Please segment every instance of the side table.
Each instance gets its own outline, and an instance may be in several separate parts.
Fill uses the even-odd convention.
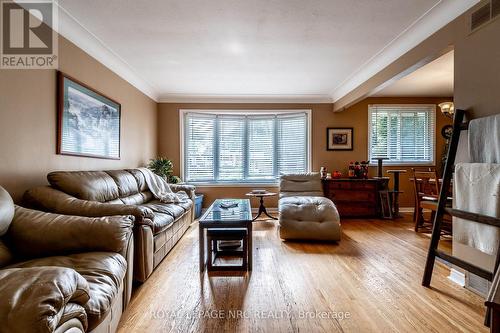
[[[264,197],[270,197],[278,195],[276,194],[278,193],[268,192],[257,193],[253,192],[250,192],[245,195],[251,197],[256,197],[260,199],[260,203],[258,212],[257,216],[253,219],[254,221],[258,219],[261,215],[261,214],[265,214],[268,217],[274,220],[278,220],[277,218],[270,215],[267,211],[265,206],[264,205]]]

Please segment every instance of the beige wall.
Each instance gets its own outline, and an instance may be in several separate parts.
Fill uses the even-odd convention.
[[[317,171],[322,166],[327,166],[330,171],[338,170],[346,174],[348,161],[359,161],[367,159],[368,131],[368,104],[382,103],[387,104],[413,104],[417,103],[430,104],[436,104],[451,98],[368,98],[352,106],[345,111],[334,113],[330,104],[183,104],[159,103],[158,128],[158,145],[159,155],[165,156],[173,160],[175,167],[175,172],[179,175],[180,157],[179,109],[276,109],[312,109],[312,169]],[[354,151],[326,151],[326,127],[354,127]],[[243,197],[252,187],[199,187],[197,191],[205,193],[205,206],[209,205],[214,199],[222,197]],[[402,206],[408,207],[413,205],[413,190],[407,176],[402,176],[401,187],[405,192],[401,198]],[[436,160],[439,161],[444,143],[439,133],[441,128],[446,123],[450,122],[438,111],[437,116],[437,151]],[[269,207],[277,207],[277,200],[269,199]],[[371,175],[375,176],[376,168],[371,168]],[[409,165],[403,168],[410,170]],[[257,206],[257,200],[252,204]],[[277,190],[275,187],[268,190]]]
[[[55,170],[80,170],[113,169],[128,167],[137,167],[155,155],[157,150],[156,137],[157,104],[152,100],[64,38],[59,38],[59,69],[71,76],[96,89],[111,98],[121,103],[121,160],[111,160],[56,155],[56,72],[52,70],[0,70],[0,182],[14,197],[18,201],[25,190],[33,186],[46,184],[46,173]]]
[[[500,19],[497,19],[479,30],[456,41],[455,46],[455,100],[457,107],[469,110],[471,114],[474,118],[500,113]]]

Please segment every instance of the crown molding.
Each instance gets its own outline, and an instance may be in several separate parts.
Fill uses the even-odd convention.
[[[409,51],[416,46],[479,2],[481,0],[442,0],[425,13],[394,39],[390,42],[380,51],[372,57],[357,70],[338,86],[334,90],[331,96],[334,103],[348,94]]]
[[[315,94],[299,95],[283,95],[265,94],[233,95],[193,94],[164,94],[159,97],[159,103],[247,103],[276,103],[311,104],[332,103],[332,98],[328,95]]]
[[[159,93],[155,87],[141,77],[139,75],[130,64],[129,64],[111,49],[102,41],[90,31],[87,29],[73,16],[56,1],[53,2],[58,8],[58,25],[51,28],[70,41],[126,81],[152,99],[156,102],[158,102]]]

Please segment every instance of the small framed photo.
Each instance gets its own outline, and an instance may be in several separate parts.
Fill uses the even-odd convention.
[[[353,150],[353,128],[327,128],[327,150]]]

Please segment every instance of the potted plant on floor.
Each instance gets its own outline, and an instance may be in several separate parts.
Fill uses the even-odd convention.
[[[181,181],[180,177],[173,175],[173,165],[172,161],[167,158],[163,157],[158,157],[154,159],[151,159],[147,167],[153,172],[161,177],[163,177],[168,183],[175,184],[179,183]]]

